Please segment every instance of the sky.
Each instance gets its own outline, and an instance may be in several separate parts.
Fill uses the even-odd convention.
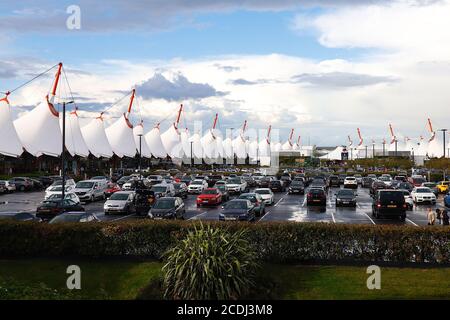
[[[164,130],[174,121],[180,104],[184,105],[181,124],[193,129],[195,121],[201,121],[204,130],[211,126],[215,113],[219,114],[219,129],[240,128],[246,119],[250,128],[265,129],[270,125],[279,130],[281,142],[286,141],[292,127],[295,131],[294,139],[301,135],[303,144],[330,146],[346,144],[348,135],[357,142],[357,127],[366,142],[389,140],[388,124],[392,123],[396,136],[417,139],[421,136],[429,136],[426,119],[431,117],[435,130],[449,125],[450,84],[450,2],[445,0],[317,0],[296,1],[292,0],[148,0],[108,1],[72,0],[10,1],[0,0],[0,92],[14,89],[61,61],[64,65],[65,75],[58,92],[59,102],[74,96],[83,125],[103,111],[109,124],[126,111],[129,91],[136,87],[137,98],[131,117],[134,123],[143,120],[147,131],[159,122]],[[11,94],[9,99],[14,111],[14,117],[19,117],[33,108],[49,91],[56,69],[52,70]],[[80,9],[80,29],[69,29],[66,22],[73,16],[67,8],[74,5]]]

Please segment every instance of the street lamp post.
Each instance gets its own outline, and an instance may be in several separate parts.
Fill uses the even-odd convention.
[[[397,157],[398,156],[397,151],[397,143],[398,143],[396,139],[395,140],[395,157]]]
[[[372,158],[375,158],[375,143],[372,143]]]
[[[193,141],[191,141],[190,144],[190,151],[191,165],[191,169],[193,165]]]
[[[231,147],[232,161],[232,165],[234,165],[235,161],[233,146],[233,130],[234,128],[232,127],[230,128],[231,132],[231,138],[230,136],[231,142]]]
[[[445,159],[446,155],[446,131],[447,133],[448,129],[441,129],[438,131],[442,131],[443,135],[443,156]]]
[[[368,147],[366,144],[365,149],[365,157],[367,160],[368,156]]]
[[[61,165],[62,185],[62,202],[65,198],[65,136],[66,118],[65,113],[66,115],[66,105],[74,103],[74,101],[65,102],[64,100],[63,105],[62,128],[62,146],[61,161]]]

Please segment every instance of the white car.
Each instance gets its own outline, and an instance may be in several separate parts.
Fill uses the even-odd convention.
[[[266,205],[273,205],[274,203],[274,193],[268,188],[258,188],[260,189],[255,189],[254,193],[256,193],[260,194],[263,200]]]
[[[94,201],[98,199],[105,199],[106,197],[105,192],[108,186],[106,182],[102,180],[85,180],[77,183],[73,190],[80,199],[82,201]]]
[[[405,202],[407,205],[409,210],[412,210],[414,205],[414,202],[410,192],[407,190],[400,190],[403,192],[405,200]]]
[[[193,194],[201,194],[204,190],[204,189],[208,188],[208,183],[204,180],[196,179],[191,182],[188,187],[188,193]]]
[[[412,190],[411,195],[413,200],[415,204],[424,203],[429,202],[427,203],[435,204],[436,202],[436,197],[435,195],[430,188],[426,187],[417,187]]]
[[[361,174],[355,174],[355,178],[356,178],[358,184],[362,184],[362,178]]]
[[[383,175],[379,178],[380,182],[381,180],[385,185],[390,187],[392,184],[393,180],[391,176],[389,175]]]
[[[73,192],[67,192],[69,193],[65,193],[65,199],[69,199],[73,201],[78,204],[81,204],[81,202],[78,196]],[[56,194],[56,193],[51,195],[45,200],[61,200],[62,196],[62,193]]]
[[[235,177],[233,178],[229,178],[226,183],[226,186],[229,193],[237,193],[239,194],[247,191],[247,182],[239,177]]]
[[[74,179],[68,179],[66,180],[65,181],[65,186],[67,187],[71,187],[71,191],[74,187],[75,188],[76,183],[75,183]],[[62,184],[62,180],[58,180],[54,182],[45,190],[46,192],[48,191],[53,187],[57,186],[61,186]]]
[[[52,195],[62,195],[62,185],[58,186],[55,186],[47,188],[45,192],[44,200],[48,200]],[[65,193],[69,193],[73,191],[74,187],[72,186],[66,186],[65,191]]]
[[[16,187],[15,184],[14,184],[7,180],[0,180],[0,183],[3,183],[5,187],[5,192],[9,193],[14,192],[16,191]]]
[[[358,187],[358,183],[356,178],[354,177],[346,177],[344,180],[344,188],[350,188],[357,189]]]

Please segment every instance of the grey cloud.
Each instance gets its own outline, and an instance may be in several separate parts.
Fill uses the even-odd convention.
[[[279,81],[265,79],[249,80],[248,80],[240,78],[239,79],[235,79],[230,81],[231,84],[236,85],[253,85],[271,83],[275,83]]]
[[[5,79],[13,78],[17,76],[18,75],[17,70],[13,64],[9,62],[0,61],[0,78]]]
[[[292,78],[292,82],[297,83],[302,83],[314,86],[331,87],[349,87],[368,86],[383,83],[389,83],[394,82],[399,80],[395,78],[388,76],[377,76],[365,74],[361,74],[345,72],[331,72],[329,73],[306,73],[297,75]]]
[[[240,69],[240,67],[225,65],[215,64],[214,66],[217,68],[226,72],[230,72],[239,71]]]
[[[153,77],[138,85],[136,89],[143,98],[150,99],[148,98],[164,99],[168,101],[175,101],[191,99],[199,99],[216,96],[224,96],[226,93],[218,91],[213,87],[206,83],[196,83],[190,82],[183,74],[177,74],[172,82],[159,73],[156,73]]]

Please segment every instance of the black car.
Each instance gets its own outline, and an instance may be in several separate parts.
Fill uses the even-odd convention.
[[[356,206],[356,202],[357,202],[356,198],[356,194],[353,190],[345,189],[341,189],[335,194],[336,198],[336,199],[335,203],[336,207],[341,206]]]
[[[340,186],[339,177],[335,175],[331,175],[330,177],[329,175],[328,181],[328,185],[331,187],[338,187]]]
[[[303,181],[299,180],[295,180],[293,181],[292,181],[288,189],[288,193],[291,194],[297,193],[303,195],[305,192],[305,187]]]
[[[242,177],[244,181],[248,182],[247,183],[247,186],[250,187],[255,187],[257,184],[256,180],[251,176],[250,176],[247,175]]]
[[[407,204],[406,205],[404,194],[402,190],[392,190],[380,189],[382,190],[377,190],[373,199],[372,210],[372,215],[376,218],[380,218],[384,216],[395,217],[400,218],[403,222],[406,218]]]
[[[70,211],[85,211],[84,207],[74,201],[70,199],[66,199],[64,200],[46,200],[41,203],[38,207],[36,211],[36,217],[40,218],[43,220],[49,220],[62,213]]]
[[[215,186],[222,194],[222,201],[225,202],[229,200],[230,199],[230,195],[226,186],[227,185],[217,185]]]
[[[181,182],[179,183],[175,183],[173,184],[175,191],[175,197],[179,197],[185,199],[186,199],[188,195],[188,191],[187,186],[185,183]]]
[[[79,223],[94,222],[98,222],[100,221],[95,215],[91,213],[81,212],[67,212],[56,216],[48,222],[50,223],[48,224],[67,223]]]
[[[346,177],[346,175],[344,174],[339,174],[338,179],[339,177],[339,183],[342,184],[343,184]]]
[[[259,183],[259,187],[262,188],[269,188],[270,184],[273,179],[272,177],[264,177],[260,179]]]
[[[253,221],[255,218],[254,206],[250,200],[240,199],[235,199],[226,203],[223,207],[223,209],[219,216],[219,220],[224,221]]]
[[[282,175],[280,178],[281,181],[285,183],[284,184],[287,188],[291,183],[292,181],[289,175]]]
[[[23,222],[40,222],[43,220],[37,217],[33,214],[29,212],[20,212],[20,213],[8,215],[2,215],[0,212],[0,220],[2,219],[6,219]]]
[[[225,178],[221,175],[209,175],[207,180],[208,184],[209,187],[213,187],[217,181],[220,181],[224,179]]]
[[[283,181],[279,180],[274,180],[269,182],[269,187],[272,191],[273,192],[283,192],[287,189],[286,188]]]
[[[157,199],[155,203],[148,213],[148,216],[153,219],[184,219],[185,211],[185,205],[182,199],[178,197],[166,197]]]
[[[189,187],[189,185],[193,180],[194,179],[190,176],[185,176],[181,178],[180,181],[181,182],[185,183],[187,187],[188,185]]]
[[[327,201],[326,192],[321,188],[311,188],[308,190],[307,197],[307,205],[320,205],[325,206]]]
[[[395,190],[396,189],[408,190],[410,193],[414,188],[414,187],[411,183],[407,182],[401,182],[396,186]]]
[[[256,193],[244,193],[239,196],[238,199],[250,200],[251,202],[254,206],[254,211],[256,215],[257,216],[261,216],[265,214],[265,204],[260,194]]]
[[[40,176],[42,177],[38,177],[37,180],[39,180],[44,187],[47,187],[51,185],[54,181],[54,179],[48,176]]]
[[[373,182],[373,179],[369,177],[364,177],[362,178],[361,187],[364,188],[370,188]]]
[[[385,183],[381,181],[374,181],[371,186],[370,190],[370,194],[373,195],[375,195],[376,191],[382,189],[387,189],[387,187]]]
[[[147,215],[149,211],[154,203],[156,198],[153,191],[152,191],[148,189],[138,189],[135,191],[134,204],[136,214],[140,216]]]

